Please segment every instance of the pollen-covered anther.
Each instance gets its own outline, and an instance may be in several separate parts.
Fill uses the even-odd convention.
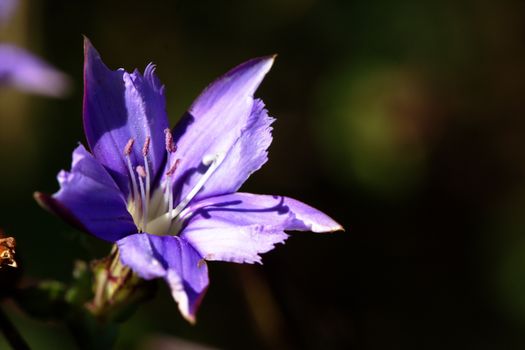
[[[176,152],[177,148],[173,140],[173,136],[169,128],[167,128],[164,130],[165,136],[165,142],[166,150],[168,153],[172,153]]]
[[[139,165],[139,166],[136,167],[137,174],[142,178],[146,178],[147,176],[146,172],[144,168],[144,167]]]
[[[124,148],[124,154],[125,156],[129,156],[131,153],[133,145],[135,140],[132,138],[130,138],[127,143],[125,147]]]
[[[166,173],[166,176],[172,176],[174,174],[178,167],[180,163],[180,159],[176,159],[176,160],[171,166]]]
[[[142,149],[142,153],[145,158],[148,155],[149,151],[150,143],[151,139],[150,136],[147,136]]]
[[[124,154],[126,159],[126,163],[129,174],[132,184],[131,189],[130,189],[133,195],[133,198],[137,199],[139,195],[138,189],[133,170],[130,158],[130,155],[132,151],[132,148],[134,144],[134,138],[130,138],[124,148]]]

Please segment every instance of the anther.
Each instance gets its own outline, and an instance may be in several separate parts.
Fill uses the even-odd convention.
[[[145,170],[144,167],[139,165],[139,166],[136,167],[136,170],[138,174],[141,178],[146,178],[147,175]]]
[[[135,177],[132,167],[131,163],[130,156],[134,143],[134,139],[130,138],[127,143],[124,149],[124,154],[126,159],[126,163],[130,177],[132,182],[132,186],[131,190],[133,194],[134,199],[137,199],[139,194]]]
[[[130,138],[127,143],[124,149],[124,155],[129,156],[131,153],[134,142],[134,139],[132,138]]]
[[[179,203],[174,209],[173,206],[173,191],[172,186],[173,178],[171,169],[166,173],[164,194],[168,204],[168,211],[150,222],[147,224],[156,227],[165,220],[168,219],[170,223],[167,228],[167,234],[172,231],[172,225],[181,225],[181,223],[190,211],[190,207],[186,208],[190,202],[204,186],[208,180],[214,173],[224,160],[224,154],[218,153],[219,154],[205,155],[202,160],[203,165],[209,167],[193,187]],[[173,168],[176,169],[176,165],[180,162],[177,160]],[[176,231],[179,232],[180,228],[179,226]]]
[[[176,151],[176,147],[173,141],[173,136],[169,128],[167,128],[164,130],[165,134],[165,141],[166,151],[169,153],[173,153]]]
[[[142,153],[145,158],[148,155],[150,143],[151,139],[150,136],[147,136],[143,146]]]
[[[180,159],[176,159],[176,161],[174,162],[166,173],[167,176],[170,176],[174,174],[180,163]]]

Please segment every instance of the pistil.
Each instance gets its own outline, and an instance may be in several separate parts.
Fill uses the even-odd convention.
[[[204,186],[207,181],[220,165],[224,159],[223,153],[210,156],[203,157],[202,163],[209,168],[206,171],[195,185],[179,204],[173,209],[173,202],[169,206],[169,210],[148,223],[148,227],[157,234],[177,234],[183,224],[183,219],[188,213],[188,209],[186,208],[190,202]],[[168,172],[166,178],[167,187],[169,183],[178,163],[177,161]],[[170,192],[172,191],[170,187]]]
[[[203,164],[209,167],[203,175],[182,201],[179,203],[175,209],[169,211],[170,218],[174,218],[176,219],[179,215],[202,188],[206,182],[219,166],[222,162],[225,157],[221,154],[216,154],[212,156],[210,155],[204,157],[202,161]]]
[[[190,210],[187,206],[205,185],[209,179],[224,160],[224,153],[214,154],[203,157],[202,164],[207,168],[200,178],[186,195],[175,207],[173,189],[174,175],[182,160],[173,157],[177,148],[174,143],[171,130],[165,129],[165,144],[167,155],[167,170],[164,177],[164,188],[153,194],[154,198],[150,204],[151,190],[151,170],[149,162],[149,155],[151,136],[146,136],[142,149],[144,164],[133,167],[130,157],[135,140],[131,137],[125,146],[124,153],[131,181],[132,200],[130,210],[134,218],[139,231],[157,234],[175,234],[183,224],[184,218]],[[159,198],[164,198],[164,205],[162,202]],[[152,220],[149,222],[151,210]],[[160,214],[158,209],[162,210]]]

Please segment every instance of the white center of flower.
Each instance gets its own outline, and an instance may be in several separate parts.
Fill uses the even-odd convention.
[[[174,208],[173,183],[174,175],[181,161],[180,159],[172,159],[177,148],[174,144],[172,135],[169,129],[165,129],[166,136],[167,166],[166,176],[162,177],[160,185],[151,194],[151,179],[149,159],[150,136],[147,137],[142,150],[144,165],[139,165],[133,168],[130,156],[134,143],[134,139],[129,140],[124,150],[129,176],[131,180],[130,187],[130,195],[128,201],[128,209],[139,231],[159,235],[176,235],[180,232],[185,218],[189,214],[187,206],[202,188],[224,159],[223,154],[207,155],[202,159],[202,164],[207,168],[195,185]]]

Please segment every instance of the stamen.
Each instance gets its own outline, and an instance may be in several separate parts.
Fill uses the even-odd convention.
[[[197,183],[186,196],[177,206],[177,207],[169,212],[171,218],[175,218],[179,216],[179,215],[205,184],[210,177],[221,164],[224,158],[224,154],[217,154],[213,156],[205,156],[202,161],[204,165],[209,165],[209,167]]]
[[[180,159],[176,159],[176,160],[172,166],[169,169],[166,174],[168,176],[170,176],[174,174],[180,163]]]
[[[218,155],[205,155],[202,160],[202,162],[205,166],[209,166],[210,165],[215,161],[217,160]]]
[[[173,191],[172,184],[173,184],[171,175],[168,178],[168,210],[170,218],[171,221],[174,217],[172,213],[173,205]]]
[[[134,172],[133,173],[133,168],[131,164],[130,156],[134,142],[134,138],[130,138],[127,143],[124,149],[124,153],[126,160],[127,165],[129,174],[132,182],[132,189],[134,199],[137,200],[138,196],[138,190]]]
[[[146,177],[146,173],[144,167],[140,166],[137,166],[136,169],[137,172],[140,177],[140,178],[144,178]]]
[[[142,153],[144,157],[146,157],[149,151],[150,142],[151,140],[150,136],[147,136],[143,146]]]
[[[127,143],[124,149],[124,154],[125,156],[129,156],[132,150],[132,147],[134,143],[134,139],[132,138],[130,138]]]
[[[144,178],[146,178],[146,174],[144,168],[141,166],[137,166],[136,169],[137,173],[139,176],[138,178],[139,180],[141,196],[141,204],[143,212],[142,219],[142,231],[144,232],[146,229],[148,204],[147,199],[145,195]]]
[[[189,208],[186,207],[202,188],[210,177],[222,163],[224,159],[224,154],[215,154],[217,155],[207,156],[203,158],[203,164],[209,167],[192,189],[180,203],[173,210],[173,198],[171,184],[173,176],[166,176],[165,189],[168,195],[169,209],[168,211],[148,223],[149,226],[157,228],[162,227],[166,230],[166,235],[173,231],[172,227],[174,226],[177,233],[180,229],[183,222],[182,218],[189,214]],[[169,220],[169,223],[166,227],[166,221]]]
[[[145,178],[146,186],[146,199],[149,200],[150,196],[150,185],[151,187],[150,180],[150,171],[148,159],[147,155],[148,156],[150,144],[151,139],[150,136],[147,136],[142,151],[144,159],[144,164],[146,175],[146,180]]]
[[[167,192],[168,190],[168,200],[167,198],[168,206],[168,211],[170,214],[170,219],[173,219],[172,213],[171,213],[173,209],[173,188],[172,190],[173,182],[173,178],[172,176],[175,172],[177,168],[180,163],[180,159],[178,159],[173,163],[175,164],[171,165],[166,174],[167,178],[166,189]]]
[[[177,148],[173,141],[173,136],[170,130],[170,129],[167,128],[164,130],[165,134],[165,140],[166,150],[168,153],[172,153],[176,152]]]
[[[171,177],[166,177],[165,179],[164,186],[165,184],[163,196],[164,194],[165,203],[167,203],[167,207],[166,210],[169,210],[169,203],[170,193],[172,192],[171,185]]]
[[[165,183],[164,194],[165,202],[167,203],[167,207],[166,210],[169,210],[169,201],[171,190],[172,192],[171,185],[171,180],[170,176],[169,176],[165,178]],[[171,153],[168,152],[167,159],[167,164],[168,170],[171,169]]]
[[[170,176],[175,170],[174,170],[169,174],[173,167],[172,163],[172,154],[176,152],[177,148],[173,141],[173,136],[169,128],[164,129],[165,137],[165,145],[167,153],[167,160],[168,174],[167,172],[168,177],[165,182],[164,197],[166,201],[167,205],[167,210],[169,211],[173,209],[173,205],[172,182]]]

